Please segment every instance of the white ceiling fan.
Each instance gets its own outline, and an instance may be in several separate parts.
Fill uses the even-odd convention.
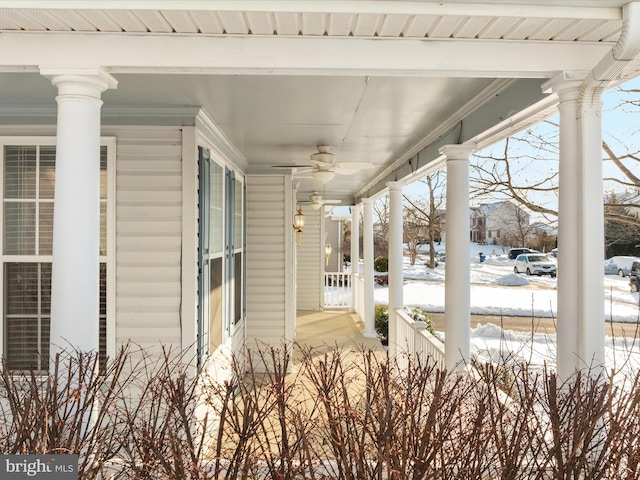
[[[316,210],[320,209],[323,205],[328,204],[338,204],[342,202],[339,200],[322,199],[322,195],[318,192],[313,192],[309,197],[311,201],[305,202],[299,202],[300,205],[309,205],[312,209]]]
[[[335,162],[335,154],[329,152],[330,146],[322,145],[317,146],[318,151],[310,156],[311,165],[274,165],[273,168],[301,169],[295,174],[310,172],[313,179],[322,183],[326,183],[332,179],[336,174],[343,175],[349,175],[365,169],[373,168],[373,164],[366,162]]]

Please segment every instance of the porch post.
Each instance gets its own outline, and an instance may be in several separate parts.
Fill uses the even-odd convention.
[[[571,377],[579,367],[579,292],[580,264],[579,245],[580,241],[579,222],[579,202],[580,186],[578,173],[580,164],[578,150],[578,104],[581,81],[567,80],[562,76],[547,83],[559,97],[559,167],[558,210],[558,254],[557,297],[562,300],[557,302],[557,372],[560,379],[565,380]]]
[[[359,234],[360,230],[359,226],[360,208],[357,204],[351,207],[351,250],[350,254],[351,258],[351,286],[352,284],[351,306],[352,310],[357,312],[357,294],[359,286],[357,283],[357,276],[359,273],[359,258],[360,254],[359,245]]]
[[[604,214],[603,197],[604,193],[602,159],[601,89],[586,90],[583,87],[580,97],[578,128],[579,142],[579,166],[578,170],[579,202],[577,215],[579,224],[578,240],[578,268],[580,269],[578,277],[579,317],[579,355],[584,368],[592,368],[595,375],[599,374],[605,363],[604,281]]]
[[[374,316],[375,303],[374,302],[374,270],[373,265],[374,261],[373,222],[373,201],[370,197],[362,200],[364,205],[363,216],[363,249],[364,271],[364,329],[363,336],[369,338],[377,338],[375,329]]]
[[[388,182],[389,192],[389,234],[388,257],[388,278],[389,294],[388,298],[389,334],[388,343],[390,352],[395,352],[399,348],[406,348],[408,345],[398,345],[398,342],[406,342],[406,339],[398,338],[397,331],[397,319],[396,310],[403,308],[403,221],[402,198],[402,184],[399,182]]]
[[[465,368],[469,361],[470,345],[470,227],[469,190],[469,157],[476,145],[447,145],[440,148],[440,153],[446,155],[447,177],[447,203],[446,226],[447,260],[445,264],[445,367],[450,371],[461,368]]]
[[[50,354],[53,358],[64,349],[76,349],[81,352],[97,352],[99,348],[99,252],[100,230],[100,126],[101,92],[116,87],[117,81],[102,68],[80,68],[48,67],[41,69],[41,74],[49,78],[58,89],[57,133],[52,265]]]

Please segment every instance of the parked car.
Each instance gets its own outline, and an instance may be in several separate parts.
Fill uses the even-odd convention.
[[[516,259],[520,254],[529,253],[540,253],[536,251],[526,248],[513,248],[508,251],[508,258],[511,259]]]
[[[636,292],[640,291],[640,261],[637,261],[632,264],[631,270],[629,274],[629,283],[631,292]]]
[[[640,258],[631,256],[615,256],[605,261],[604,266],[604,275],[618,275],[622,278],[630,274],[631,269],[634,262],[640,262]]]
[[[549,254],[549,256],[556,258],[557,258],[557,253],[558,249],[556,248],[554,248],[554,250],[553,248]]]
[[[518,255],[515,262],[514,271],[516,273],[520,273],[524,272],[528,275],[549,275],[555,279],[557,271],[556,263],[549,259],[546,255],[539,253],[526,253]]]

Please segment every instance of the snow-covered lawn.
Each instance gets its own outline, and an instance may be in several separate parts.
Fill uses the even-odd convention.
[[[546,276],[540,277],[514,273],[514,261],[508,259],[506,253],[499,250],[492,254],[495,247],[472,244],[470,252],[471,286],[471,314],[555,318],[557,314],[557,279]],[[487,359],[505,355],[514,355],[533,364],[555,364],[555,335],[525,333],[502,330],[499,326],[490,324],[471,329],[472,352]],[[433,269],[427,268],[428,252],[420,255],[413,267],[405,257],[404,272],[405,282],[403,292],[405,305],[417,305],[430,312],[444,312],[444,263]],[[636,323],[639,317],[639,293],[631,293],[627,279],[608,274],[605,278],[605,304],[603,310],[606,319],[617,322]],[[607,337],[606,342],[610,366],[619,369],[626,361],[625,368],[637,369],[640,364],[640,348],[634,339]],[[374,293],[375,303],[388,303],[388,287],[377,286]],[[480,251],[487,255],[484,263],[479,261]],[[436,246],[436,251],[445,251],[445,244]]]

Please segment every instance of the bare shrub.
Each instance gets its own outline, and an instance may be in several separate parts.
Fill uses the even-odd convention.
[[[100,368],[98,355],[73,352],[58,355],[55,359],[53,371],[47,376],[35,371],[21,372],[9,370],[7,362],[3,362],[0,374],[0,422],[3,426],[0,436],[0,448],[3,453],[12,454],[75,454],[80,456],[79,473],[82,479],[96,478],[103,462],[119,457],[122,447],[122,439],[126,432],[126,425],[114,414],[116,402],[120,399],[121,388],[131,379],[122,371],[123,362],[113,362],[102,368],[102,373],[97,375]]]
[[[55,362],[56,368],[48,375],[9,371],[5,363],[0,374],[0,448],[3,453],[34,454],[78,454],[80,479],[318,479],[476,479],[497,478],[505,480],[567,478],[611,479],[640,477],[640,374],[627,378],[623,385],[593,372],[580,372],[563,383],[547,368],[535,369],[513,363],[473,364],[467,372],[444,372],[431,359],[344,348],[323,349],[299,348],[299,361],[293,366],[290,345],[279,348],[264,346],[232,360],[230,379],[218,382],[204,372],[194,373],[179,351],[163,350],[159,356],[130,345],[101,366],[95,356],[77,353]]]

